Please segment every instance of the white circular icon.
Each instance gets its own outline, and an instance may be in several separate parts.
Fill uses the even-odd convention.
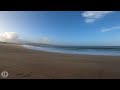
[[[7,78],[9,74],[8,72],[4,70],[4,71],[1,72],[1,76],[4,78]]]

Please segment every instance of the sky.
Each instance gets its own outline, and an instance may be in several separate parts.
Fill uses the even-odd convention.
[[[13,42],[18,42],[27,41],[39,43],[55,44],[60,45],[67,45],[94,46],[106,46],[111,45],[116,46],[120,46],[120,12],[118,11],[0,11],[0,41]]]

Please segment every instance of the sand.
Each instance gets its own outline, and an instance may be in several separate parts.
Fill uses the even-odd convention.
[[[5,79],[120,79],[120,56],[106,56],[88,55],[74,55],[70,54],[54,53],[47,52],[41,51],[37,51],[24,48],[18,45],[6,44],[0,44],[0,73],[5,70],[9,73],[9,76]],[[3,79],[2,75],[1,77],[0,75],[0,79]]]

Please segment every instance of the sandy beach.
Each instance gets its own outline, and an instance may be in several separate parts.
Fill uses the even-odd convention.
[[[53,53],[41,51],[37,51],[24,48],[22,46],[9,44],[0,44],[0,73],[4,70],[8,71],[9,73],[9,77],[8,75],[7,79],[120,79],[120,56],[106,56],[88,55],[77,55],[57,53]],[[1,79],[2,79],[1,75],[0,78]]]

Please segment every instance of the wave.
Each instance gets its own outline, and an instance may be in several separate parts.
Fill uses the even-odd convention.
[[[34,45],[36,46],[32,45],[21,45],[24,47],[31,49],[44,51],[51,52],[56,52],[70,54],[80,54],[95,55],[105,55],[116,56],[120,56],[120,46],[38,46]]]

